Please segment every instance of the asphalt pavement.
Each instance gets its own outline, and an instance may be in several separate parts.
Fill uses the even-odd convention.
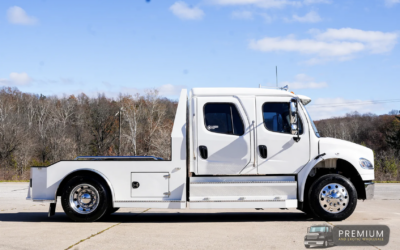
[[[337,222],[318,221],[295,209],[284,210],[276,209],[254,210],[255,209],[228,210],[209,209],[203,210],[197,209],[173,210],[124,208],[102,221],[91,223],[80,223],[72,222],[64,213],[58,202],[55,216],[47,218],[48,204],[36,203],[25,200],[28,183],[0,183],[0,249],[305,249],[303,241],[307,228],[313,225],[325,223],[331,225],[386,225],[390,227],[391,233],[389,244],[383,247],[370,245],[355,247],[353,249],[400,249],[400,184],[376,184],[375,199],[366,201],[359,201],[356,209],[352,216],[345,221]],[[333,249],[349,249],[349,247],[342,247],[334,246]]]

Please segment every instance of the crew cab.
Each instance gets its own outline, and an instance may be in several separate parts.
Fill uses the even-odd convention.
[[[171,161],[149,156],[103,157],[99,156],[81,157],[75,160],[60,161],[49,166],[31,167],[31,180],[27,198],[35,202],[49,202],[49,216],[54,214],[57,201],[57,197],[61,197],[61,204],[66,214],[74,221],[95,221],[123,207],[132,207],[180,209],[193,208],[200,209],[217,208],[221,209],[234,208],[296,208],[313,216],[326,220],[343,220],[352,214],[359,199],[369,199],[373,197],[374,187],[374,157],[371,149],[346,141],[330,138],[321,138],[306,108],[311,99],[305,96],[293,94],[286,89],[242,88],[193,88],[189,92],[185,89],[181,91],[171,136]]]

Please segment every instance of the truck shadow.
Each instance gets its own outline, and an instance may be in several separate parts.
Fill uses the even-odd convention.
[[[289,222],[319,221],[301,212],[260,212],[230,212],[208,213],[178,212],[170,213],[172,212],[161,213],[157,212],[137,213],[118,212],[100,220],[101,221],[95,223],[160,223],[192,223],[233,222],[274,222],[278,221]],[[22,212],[18,213],[0,213],[0,222],[53,222],[62,223],[66,222],[71,223],[71,220],[62,212],[58,212],[52,217],[47,217],[47,213],[41,212]]]

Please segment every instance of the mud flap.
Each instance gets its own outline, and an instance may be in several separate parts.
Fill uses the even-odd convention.
[[[50,203],[49,208],[48,217],[54,216],[55,215],[56,203]]]

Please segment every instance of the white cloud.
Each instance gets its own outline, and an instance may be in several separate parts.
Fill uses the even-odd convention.
[[[262,8],[282,8],[288,6],[301,6],[301,2],[297,1],[281,0],[209,0],[212,4],[221,5],[253,5]]]
[[[325,82],[316,82],[314,78],[306,75],[307,74],[299,74],[295,76],[295,80],[293,81],[289,81],[281,82],[280,85],[285,86],[285,85],[289,85],[289,89],[313,89],[324,88],[328,87],[328,84]]]
[[[356,99],[332,98],[318,98],[312,101],[312,103],[306,106],[312,118],[315,120],[325,119],[334,117],[343,116],[349,113],[356,111],[362,114],[365,113],[383,113],[391,109],[384,104],[374,104],[368,101]]]
[[[316,54],[322,56],[335,56],[346,55],[361,51],[365,49],[364,44],[360,43],[344,42],[339,41],[333,42],[329,42],[321,41],[310,39],[304,39],[300,40],[293,38],[283,38],[277,37],[273,38],[267,37],[256,41],[252,40],[249,47],[255,50],[259,50],[265,52],[277,51],[298,52],[306,54]]]
[[[9,79],[0,79],[0,86],[24,86],[28,85],[33,81],[31,77],[29,77],[27,73],[24,72],[20,73],[13,72],[9,74]]]
[[[329,0],[304,0],[304,4],[308,5],[311,4],[318,4],[320,3],[325,4],[329,4],[332,2]]]
[[[10,7],[7,11],[7,18],[9,22],[14,24],[29,25],[33,25],[37,23],[38,22],[37,18],[27,15],[27,14],[23,8],[16,6],[12,6],[14,7]]]
[[[286,21],[300,22],[305,23],[314,23],[319,22],[322,20],[318,13],[314,11],[310,11],[304,16],[293,15],[291,19],[286,19]]]
[[[260,13],[262,14],[258,14],[265,20],[266,23],[272,23],[272,21],[276,18],[265,13]]]
[[[188,6],[185,2],[179,1],[177,2],[176,2],[169,8],[172,13],[178,17],[182,19],[189,20],[198,20],[203,18],[204,14],[204,13],[200,8],[196,7],[192,7]]]
[[[373,53],[377,54],[391,51],[397,42],[398,34],[396,33],[386,33],[378,31],[365,31],[357,29],[344,28],[342,29],[329,29],[322,33],[315,30],[310,30],[314,37],[310,39],[296,39],[293,35],[286,37],[268,37],[258,40],[251,40],[248,46],[252,49],[264,52],[282,51],[287,52],[297,52],[303,54],[313,55],[318,57],[310,59],[319,62],[317,61],[338,60],[348,60],[353,58],[359,52]]]
[[[174,97],[178,96],[179,97],[181,90],[186,88],[186,86],[180,85],[165,84],[157,88],[159,91],[160,96],[169,97],[174,96]]]
[[[400,0],[385,0],[385,4],[387,7],[391,7],[399,3],[400,3]]]
[[[235,11],[233,12],[232,12],[231,16],[233,17],[231,18],[238,19],[242,19],[249,20],[253,19],[253,13],[249,11]]]
[[[318,34],[316,34],[316,38],[320,40],[331,41],[344,40],[361,42],[365,44],[365,48],[373,53],[382,53],[386,52],[391,51],[397,42],[398,34],[393,32],[394,33],[386,33],[378,31],[365,31],[357,29],[347,28],[343,28],[341,29],[329,29],[325,32]]]

